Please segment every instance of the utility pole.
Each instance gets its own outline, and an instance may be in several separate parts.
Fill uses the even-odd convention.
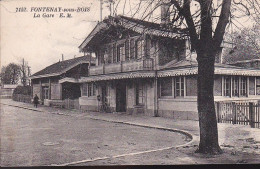
[[[28,68],[28,85],[31,86],[31,82],[29,78],[31,75],[31,73],[30,66],[26,67]]]
[[[100,22],[102,22],[102,11],[103,7],[102,9],[103,1],[104,0],[100,0]]]

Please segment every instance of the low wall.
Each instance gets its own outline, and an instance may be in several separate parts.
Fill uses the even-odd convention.
[[[162,98],[158,99],[159,108],[158,109],[158,113],[160,117],[164,117],[169,118],[187,120],[198,120],[197,103],[197,101],[195,97],[194,98],[190,97],[192,98]]]
[[[15,101],[28,103],[32,103],[32,97],[29,95],[15,94],[13,94],[12,99]]]
[[[80,97],[79,100],[79,106],[81,110],[86,111],[98,111],[99,109],[99,104],[97,100],[96,96],[91,97],[87,97],[83,96],[84,97]]]

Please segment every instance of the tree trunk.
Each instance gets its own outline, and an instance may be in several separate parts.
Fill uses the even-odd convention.
[[[198,96],[197,100],[198,104],[199,124],[200,130],[200,141],[198,150],[195,152],[206,154],[218,154],[222,152],[222,151],[219,146],[218,141],[218,137],[217,122],[215,109],[214,102],[214,72],[215,52],[212,51],[214,50],[205,49],[207,50],[203,49],[204,52],[197,52],[198,54],[197,58],[198,62],[198,77],[197,81],[198,89]]]

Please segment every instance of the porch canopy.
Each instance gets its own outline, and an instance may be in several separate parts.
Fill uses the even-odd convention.
[[[141,78],[150,78],[155,77],[155,72],[133,72],[129,73],[130,72],[126,73],[122,73],[112,74],[102,75],[86,77],[81,77],[79,80],[79,82],[83,83],[84,82],[89,82],[100,81],[111,80],[124,79]]]
[[[170,64],[164,67],[163,67],[158,71],[157,76],[160,77],[174,76],[191,75],[198,74],[198,66],[197,62],[193,61],[186,60],[182,60],[182,61],[176,63]],[[260,70],[258,69],[251,68],[247,68],[229,65],[217,63],[215,63],[215,69],[214,73],[218,75],[231,75],[250,76],[260,76]]]

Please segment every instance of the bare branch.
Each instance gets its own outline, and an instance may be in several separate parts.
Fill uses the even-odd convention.
[[[220,46],[221,42],[222,44],[223,37],[225,33],[225,29],[227,24],[229,21],[230,11],[229,13],[231,6],[231,0],[223,0],[221,12],[218,23],[216,27],[215,32],[213,39],[215,46]]]

